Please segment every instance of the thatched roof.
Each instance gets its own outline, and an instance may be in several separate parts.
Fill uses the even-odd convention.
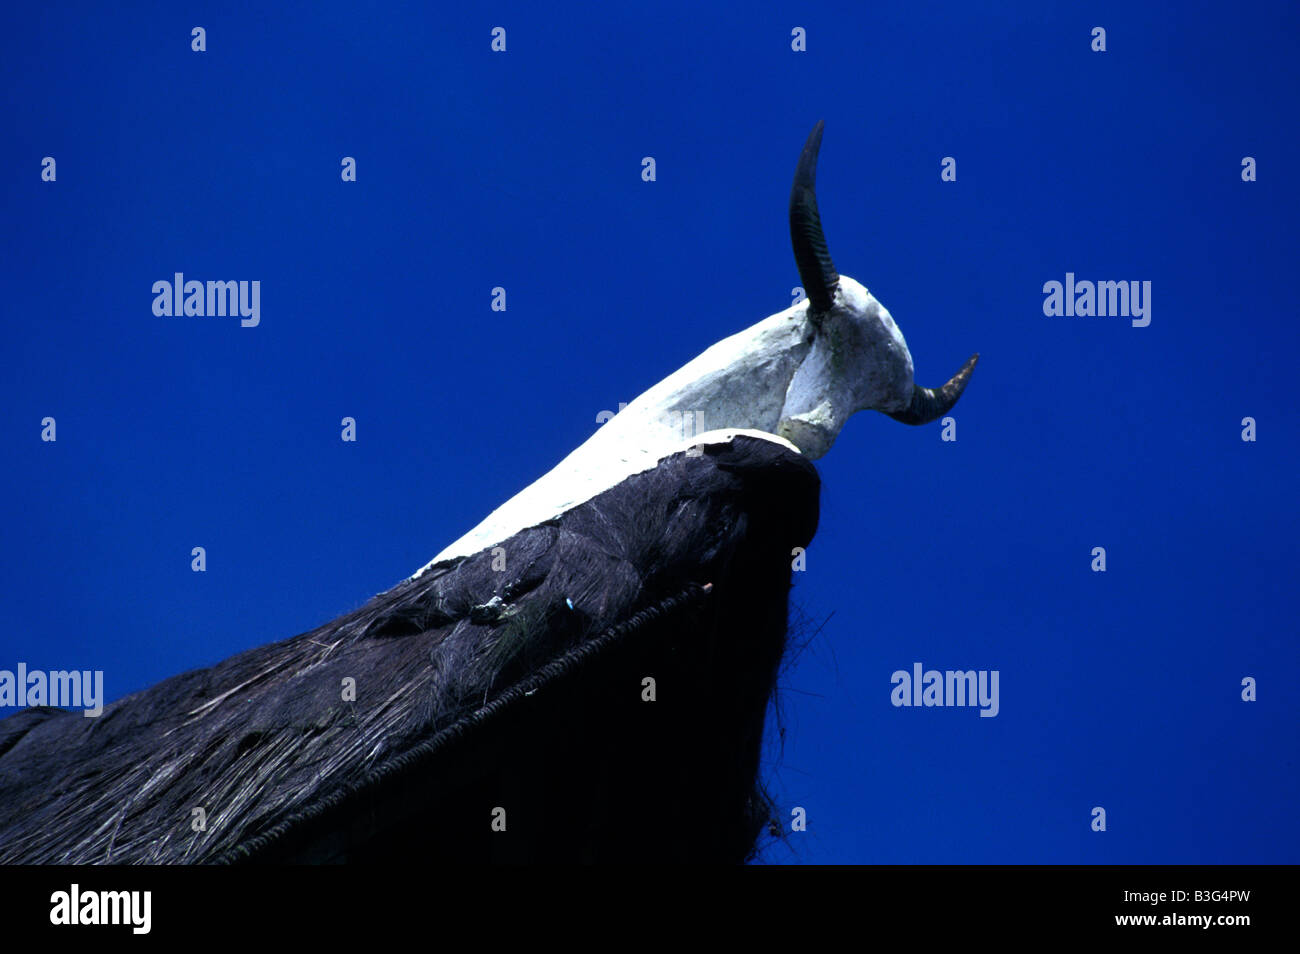
[[[195,863],[262,861],[379,861],[400,857],[461,861],[744,860],[769,815],[757,778],[764,716],[785,645],[792,547],[807,545],[816,527],[819,481],[810,462],[772,442],[739,436],[698,456],[675,455],[543,526],[524,531],[493,549],[400,583],[357,609],[319,628],[167,680],[107,706],[98,719],[52,709],[27,710],[0,722],[0,863]],[[643,678],[654,678],[657,701],[643,702]],[[494,808],[505,808],[506,831],[491,829]],[[355,701],[344,700],[347,679],[355,680]],[[194,831],[195,809],[203,809],[206,825]]]

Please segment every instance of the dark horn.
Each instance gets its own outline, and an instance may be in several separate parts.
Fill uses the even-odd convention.
[[[917,425],[928,423],[944,415],[957,403],[967,384],[979,357],[978,353],[972,355],[960,370],[947,383],[937,390],[918,386],[914,388],[910,405],[907,409],[901,412],[889,413],[890,417],[906,424]]]
[[[830,310],[839,278],[828,251],[821,224],[815,194],[815,176],[817,159],[825,121],[818,121],[807,140],[797,166],[791,194],[789,212],[793,250],[801,281],[814,313],[824,313]]]

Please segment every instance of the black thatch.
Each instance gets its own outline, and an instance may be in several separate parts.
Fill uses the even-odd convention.
[[[757,778],[764,717],[785,645],[792,547],[808,545],[816,528],[819,482],[811,463],[771,442],[741,436],[694,457],[680,453],[547,524],[518,534],[493,551],[431,569],[318,629],[176,677],[111,704],[96,720],[54,709],[27,710],[0,722],[0,863],[131,863],[443,861],[744,860],[769,814]],[[657,702],[642,702],[642,678],[656,679]],[[356,679],[356,701],[342,701],[344,678]],[[496,807],[506,809],[504,833],[490,827]],[[205,830],[192,830],[196,807],[206,814]]]

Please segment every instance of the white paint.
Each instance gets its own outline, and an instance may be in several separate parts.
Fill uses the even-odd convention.
[[[827,452],[851,413],[868,408],[892,413],[906,408],[911,400],[913,364],[904,339],[885,307],[855,280],[841,275],[832,308],[815,329],[806,300],[721,341],[635,399],[545,475],[505,503],[413,575],[417,577],[436,564],[474,554],[523,530],[551,520],[637,473],[653,468],[660,460],[695,445],[725,442],[742,433],[779,443],[814,460]]]

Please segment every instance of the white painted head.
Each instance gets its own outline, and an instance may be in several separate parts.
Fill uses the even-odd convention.
[[[815,460],[827,452],[852,413],[875,409],[907,424],[924,424],[944,416],[961,396],[979,356],[975,355],[938,390],[916,386],[907,344],[886,308],[861,284],[836,272],[825,243],[815,195],[815,171],[824,123],[819,121],[807,140],[796,169],[789,211],[793,252],[807,299],[719,342],[636,398],[549,472],[490,514],[482,523],[440,553],[416,575],[439,563],[476,553],[524,529],[545,522],[670,455],[692,447],[729,440],[741,433],[779,442]]]
[[[814,337],[810,351],[790,383],[778,431],[812,458],[826,453],[849,416],[861,410],[878,410],[904,423],[919,425],[938,419],[948,412],[960,397],[979,357],[975,353],[941,389],[929,389],[914,384],[912,359],[903,336],[886,308],[855,280],[838,275],[825,243],[815,193],[815,171],[824,125],[820,120],[809,135],[796,169],[789,210],[793,250],[808,303],[806,318]]]

